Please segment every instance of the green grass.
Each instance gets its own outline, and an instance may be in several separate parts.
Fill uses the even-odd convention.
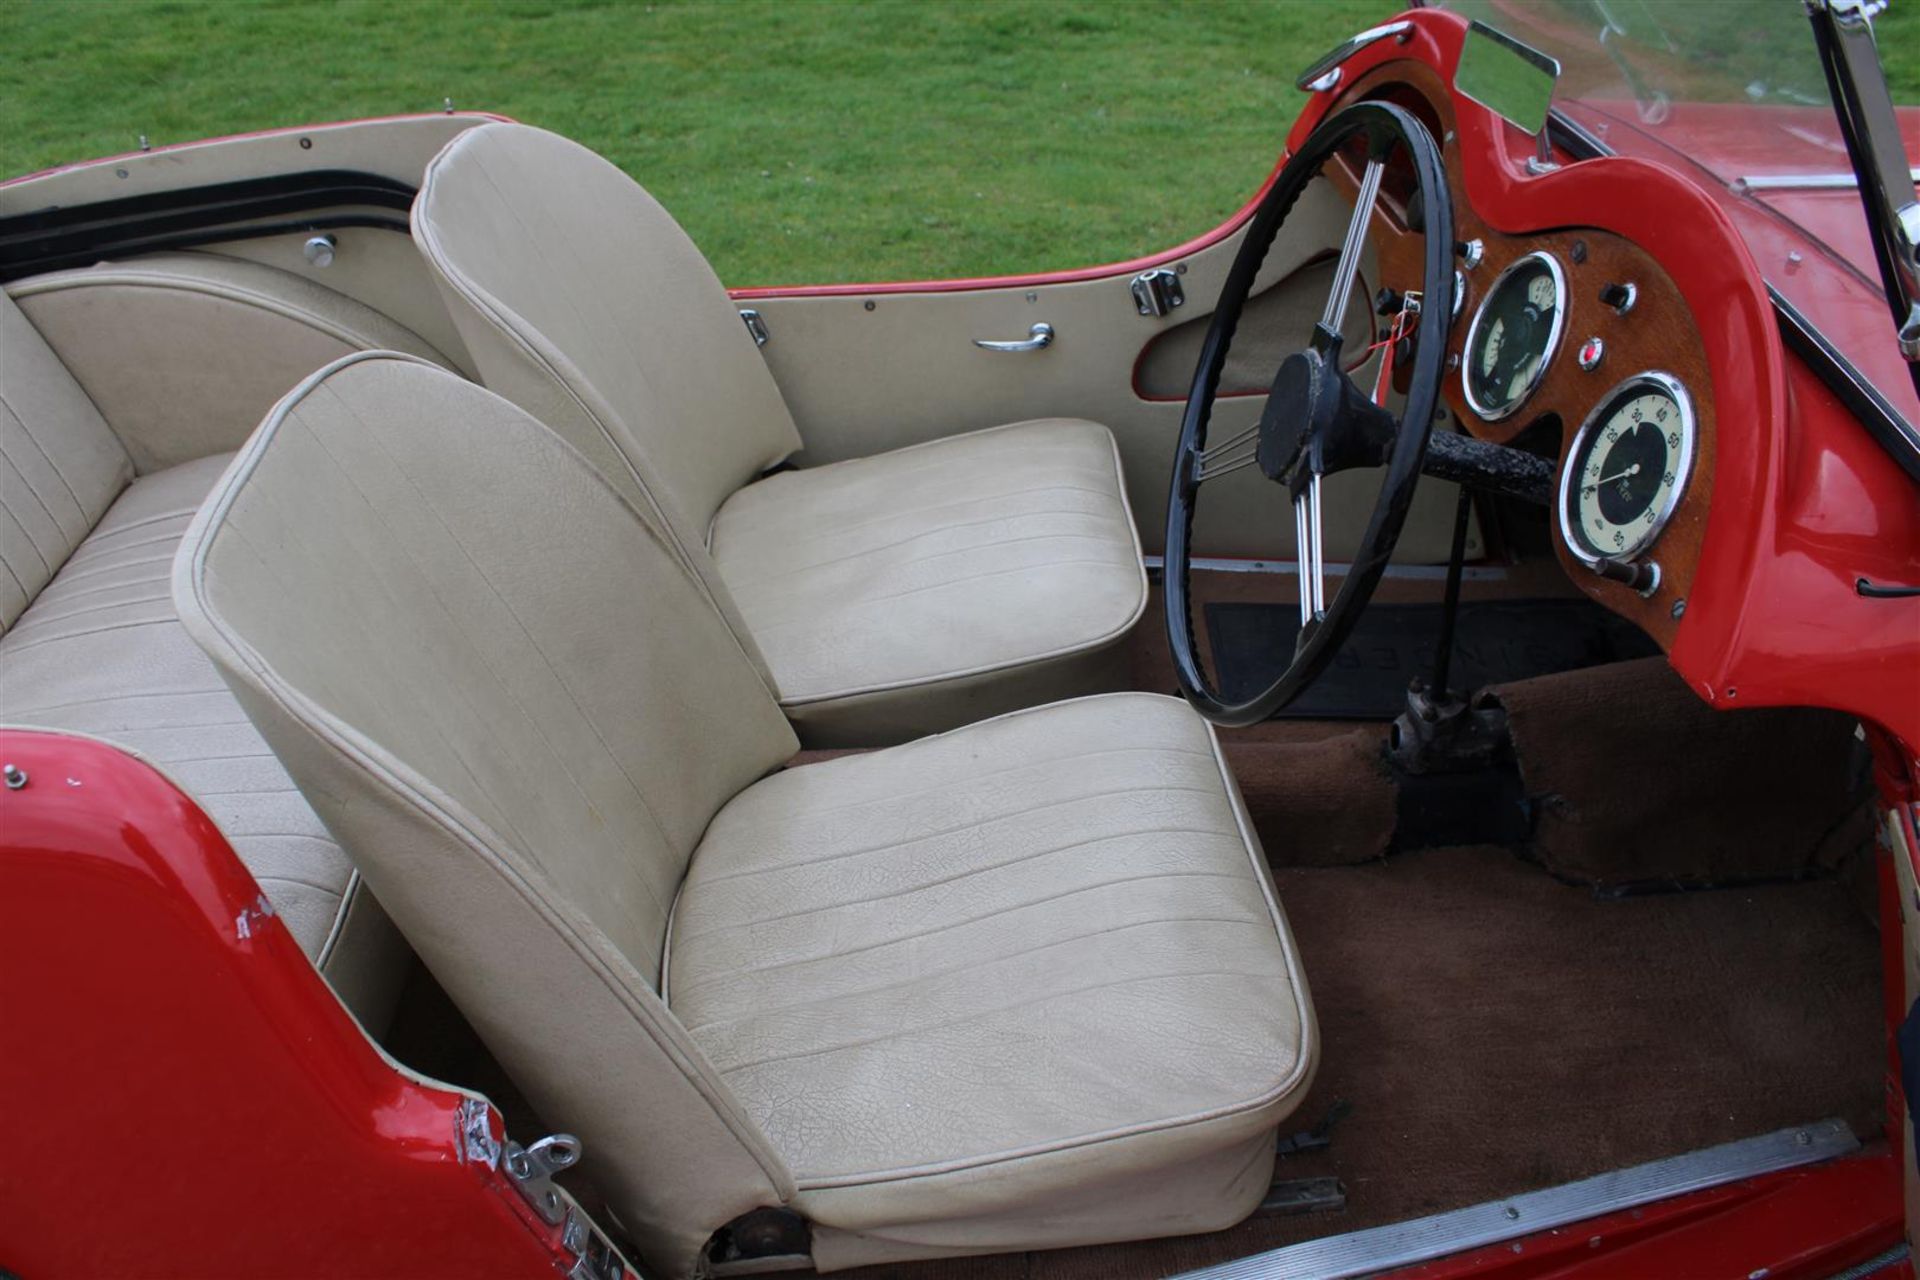
[[[1302,99],[1291,83],[1301,66],[1346,34],[1395,11],[1393,0],[1284,0],[1166,4],[1048,0],[1044,3],[442,3],[429,0],[343,0],[333,4],[185,0],[0,0],[0,174],[130,149],[142,133],[156,144],[279,125],[457,106],[495,110],[575,136],[635,174],[678,215],[730,284],[927,277],[1078,266],[1163,247],[1213,226],[1244,201],[1265,174]],[[1898,0],[1880,38],[1904,98],[1920,101],[1920,0]]]
[[[0,0],[0,172],[11,173],[129,148],[144,132],[155,144],[264,127],[456,105],[494,110],[576,137],[632,172],[678,216],[730,284],[916,277],[1085,265],[1163,247],[1215,225],[1247,198],[1269,170],[1303,97],[1292,86],[1299,68],[1347,33],[1394,10],[1387,1],[1169,5],[1055,2],[1040,4],[505,4],[39,3]]]

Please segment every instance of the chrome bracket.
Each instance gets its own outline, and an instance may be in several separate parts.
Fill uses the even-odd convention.
[[[567,1201],[551,1180],[554,1175],[578,1163],[583,1149],[579,1139],[569,1134],[558,1134],[543,1138],[524,1148],[510,1139],[505,1145],[503,1167],[522,1195],[547,1223],[560,1225],[567,1216]]]
[[[1526,164],[1526,172],[1533,177],[1556,171],[1560,166],[1553,156],[1549,130],[1544,126],[1536,137],[1536,147],[1535,154],[1529,157]]]
[[[1303,70],[1296,79],[1296,87],[1304,91],[1317,92],[1336,88],[1342,77],[1342,64],[1354,54],[1382,39],[1390,37],[1403,45],[1412,38],[1414,23],[1406,20],[1398,20],[1363,30],[1347,38]]]
[[[1138,315],[1155,317],[1164,316],[1172,309],[1183,305],[1185,300],[1184,289],[1178,274],[1166,268],[1158,268],[1137,274],[1129,284]]]
[[[756,347],[764,347],[769,342],[769,333],[763,315],[756,309],[742,309],[739,313],[747,330],[752,337]]]

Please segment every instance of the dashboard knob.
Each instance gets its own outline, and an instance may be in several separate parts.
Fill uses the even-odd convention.
[[[1652,561],[1638,562],[1602,557],[1592,562],[1592,569],[1600,577],[1623,584],[1644,597],[1650,596],[1657,590],[1661,580],[1661,571],[1658,563]]]
[[[1616,314],[1624,315],[1631,311],[1637,302],[1637,286],[1631,282],[1610,282],[1601,289],[1599,297],[1602,304],[1614,310]]]

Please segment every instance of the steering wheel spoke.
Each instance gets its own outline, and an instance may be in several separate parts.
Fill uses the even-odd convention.
[[[1363,172],[1357,197],[1343,241],[1332,287],[1320,323],[1320,331],[1336,340],[1343,331],[1344,319],[1382,180],[1385,166],[1382,160],[1370,158]]]
[[[1324,544],[1321,501],[1322,477],[1316,472],[1310,475],[1301,490],[1293,499],[1296,533],[1296,557],[1302,634],[1326,613]]]
[[[1253,465],[1258,461],[1257,451],[1252,448],[1248,448],[1231,457],[1214,460],[1203,459],[1195,472],[1195,481],[1201,483]]]
[[[1196,484],[1245,467],[1257,461],[1258,438],[1260,427],[1257,423],[1195,454],[1194,479]]]

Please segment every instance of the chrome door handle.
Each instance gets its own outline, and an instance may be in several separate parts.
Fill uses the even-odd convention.
[[[1055,335],[1052,325],[1042,322],[1033,324],[1026,339],[1014,340],[996,340],[974,339],[974,345],[985,350],[1000,352],[1026,352],[1043,350],[1052,344]]]

